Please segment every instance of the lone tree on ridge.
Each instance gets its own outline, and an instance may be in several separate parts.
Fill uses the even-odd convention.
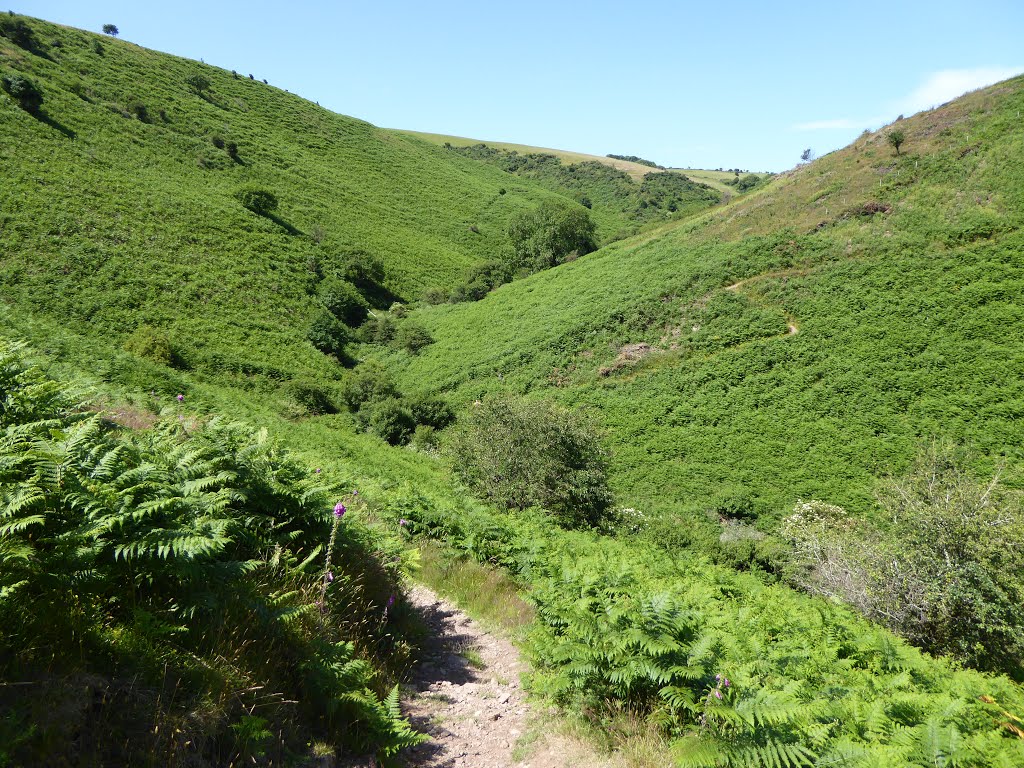
[[[889,145],[895,149],[897,156],[900,154],[900,146],[906,141],[906,135],[904,129],[896,128],[889,131],[886,135],[886,139]]]

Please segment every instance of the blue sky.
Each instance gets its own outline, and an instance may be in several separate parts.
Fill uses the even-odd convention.
[[[1018,0],[846,2],[616,2],[367,2],[150,2],[102,0],[11,0],[14,11],[98,32],[104,23],[116,23],[124,40],[256,76],[338,111],[379,125],[604,154],[636,154],[668,166],[781,170],[794,166],[805,147],[822,154],[846,144],[862,131],[940,103],[963,92],[1024,71],[1024,4]]]

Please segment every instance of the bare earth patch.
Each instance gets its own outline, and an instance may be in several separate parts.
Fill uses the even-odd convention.
[[[403,710],[417,729],[430,734],[431,741],[407,751],[404,755],[408,768],[565,768],[587,766],[612,768],[615,764],[591,751],[587,746],[557,733],[551,726],[552,713],[539,711],[528,702],[520,684],[520,675],[527,669],[517,648],[508,641],[486,633],[466,615],[425,587],[417,586],[410,591],[409,602],[420,611],[430,631],[422,662],[414,671],[405,692]]]

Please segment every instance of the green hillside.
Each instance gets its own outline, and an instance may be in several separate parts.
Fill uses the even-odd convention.
[[[511,244],[508,229],[526,211],[586,214],[563,181],[518,176],[420,139],[340,116],[257,80],[96,35],[11,15],[0,18],[0,427],[0,765],[303,765],[390,758],[418,740],[400,714],[397,692],[423,631],[402,596],[426,538],[441,541],[435,580],[470,561],[505,571],[475,588],[482,605],[517,587],[535,608],[524,634],[532,694],[589,724],[612,748],[634,734],[663,750],[633,766],[1016,766],[1024,762],[1024,494],[1024,231],[1024,77],[910,118],[702,213],[658,224],[587,254],[550,252],[545,231]],[[558,264],[496,288],[479,301],[434,305],[521,244],[526,270]],[[906,134],[898,153],[886,139],[893,128]]]
[[[1004,457],[1006,479],[1021,483],[1021,410],[1024,406],[1024,326],[1019,298],[1024,292],[1020,260],[1023,176],[1016,162],[1024,144],[1017,112],[1024,98],[1018,78],[899,123],[909,137],[898,157],[880,132],[863,136],[851,146],[784,175],[764,190],[662,234],[619,242],[547,274],[506,286],[475,305],[430,309],[419,316],[437,342],[405,365],[405,380],[429,380],[467,400],[501,389],[551,394],[567,403],[593,405],[604,420],[613,450],[613,479],[623,503],[661,511],[700,511],[731,495],[748,497],[761,512],[774,516],[789,510],[797,498],[825,498],[863,512],[870,508],[876,477],[904,469],[923,439],[940,436],[972,443],[992,462]]]
[[[501,248],[508,219],[552,195],[524,179],[510,185],[506,174],[480,164],[451,157],[441,149],[331,112],[257,80],[141,48],[130,43],[29,20],[39,47],[33,53],[0,36],[0,74],[28,76],[44,96],[41,115],[28,114],[9,97],[0,98],[0,157],[4,170],[0,256],[5,300],[84,331],[116,338],[144,322],[160,328],[188,351],[193,365],[262,368],[272,379],[300,369],[320,370],[319,354],[301,340],[317,306],[310,296],[319,277],[352,263],[381,265],[383,294],[406,300],[417,298],[425,287],[457,285],[468,267],[489,259]],[[234,192],[251,185],[271,191],[281,203],[273,217],[257,216],[240,205]],[[199,94],[187,81],[198,76],[209,83]],[[260,350],[259,359],[239,359],[244,349]]]

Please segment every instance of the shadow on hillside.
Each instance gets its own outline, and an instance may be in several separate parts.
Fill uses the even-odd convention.
[[[47,125],[72,140],[76,139],[77,135],[75,131],[43,113],[39,113],[36,117],[39,121]]]
[[[303,232],[273,213],[267,213],[263,215],[284,229],[289,235],[303,235]]]

